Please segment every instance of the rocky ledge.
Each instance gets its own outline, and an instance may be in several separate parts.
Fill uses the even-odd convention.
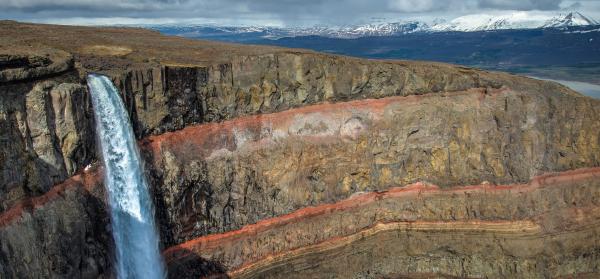
[[[517,76],[436,63],[366,60],[321,54],[308,51],[188,40],[140,29],[75,27],[0,22],[0,265],[0,278],[104,278],[113,276],[110,228],[95,140],[94,121],[84,77],[90,72],[107,74],[120,89],[133,124],[155,200],[157,217],[170,275],[175,278],[219,277],[272,278],[293,274],[301,278],[492,277],[497,278],[595,276],[599,273],[600,188],[597,182],[600,163],[600,102],[556,84]]]

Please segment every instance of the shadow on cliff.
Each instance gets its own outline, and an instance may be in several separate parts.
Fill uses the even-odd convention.
[[[175,260],[167,260],[168,278],[178,279],[193,278],[220,279],[229,278],[229,277],[226,273],[226,268],[219,263],[204,259],[191,250],[183,249],[177,252],[178,255],[186,255]]]

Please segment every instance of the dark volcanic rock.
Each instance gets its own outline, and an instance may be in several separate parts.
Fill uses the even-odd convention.
[[[53,185],[63,181],[87,164],[95,157],[93,118],[89,96],[85,87],[82,84],[49,80],[35,82],[0,85],[0,145],[0,198],[0,210],[4,210],[22,198],[41,194],[49,190]]]
[[[101,175],[84,175],[74,177],[55,187],[43,196],[24,200],[7,211],[0,215],[0,274],[5,278],[109,278],[112,273],[110,235],[108,231],[109,222],[104,201]]]

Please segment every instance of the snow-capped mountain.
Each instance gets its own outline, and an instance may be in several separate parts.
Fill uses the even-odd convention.
[[[331,37],[339,37],[337,38],[347,37],[351,38],[354,37],[377,36],[387,36],[405,34],[424,31],[428,30],[429,27],[426,23],[415,21],[409,22],[401,22],[383,23],[359,25],[343,27],[333,32],[330,32]]]
[[[564,14],[553,15],[545,13],[520,11],[503,14],[480,14],[461,16],[449,22],[435,25],[429,29],[433,32],[458,31],[465,32],[482,31],[511,29],[524,29],[547,28],[555,28],[577,26],[598,25],[600,23],[583,15],[578,12],[572,12]]]
[[[216,34],[214,33],[233,34],[247,34],[251,33],[258,34],[265,38],[275,39],[285,37],[312,36],[319,36],[333,38],[354,38],[372,36],[389,36],[426,31],[430,28],[426,23],[413,21],[407,22],[375,23],[360,25],[349,25],[337,27],[332,26],[294,27],[257,27],[253,26],[247,27],[230,27],[203,25],[171,26],[151,26],[151,28],[161,31],[168,30],[169,34],[173,34],[188,37],[198,35],[198,36]]]
[[[358,25],[298,27],[276,27],[254,26],[237,27],[208,25],[167,25],[145,26],[168,34],[189,37],[229,40],[230,36],[232,41],[241,41],[245,38],[277,39],[287,37],[316,36],[347,39],[374,36],[396,36],[406,34],[424,32],[446,32],[453,31],[466,32],[515,29],[558,28],[578,26],[600,25],[598,21],[585,16],[578,12],[573,12],[561,14],[552,14],[541,12],[510,12],[501,14],[479,14],[462,16],[449,21],[438,19],[429,24],[419,21],[381,22]]]
[[[578,12],[572,12],[565,15],[561,14],[549,20],[543,27],[547,28],[554,27],[580,26],[596,25],[600,25],[600,22],[585,16]]]
[[[300,35],[315,35],[334,38],[354,38],[372,36],[387,36],[405,34],[428,30],[429,26],[423,22],[412,21],[408,22],[375,23],[360,25],[349,25],[338,27],[324,27],[302,28],[292,28],[284,29],[284,33],[292,34],[297,36]]]

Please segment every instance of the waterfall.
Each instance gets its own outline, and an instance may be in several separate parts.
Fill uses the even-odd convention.
[[[96,127],[99,138],[105,169],[105,184],[108,190],[111,218],[112,232],[116,248],[116,270],[118,278],[142,278],[146,279],[165,278],[164,266],[159,249],[159,239],[155,224],[153,206],[147,182],[144,176],[137,144],[128,115],[118,91],[112,83],[106,76],[91,74],[87,79],[91,94],[96,122]]]

